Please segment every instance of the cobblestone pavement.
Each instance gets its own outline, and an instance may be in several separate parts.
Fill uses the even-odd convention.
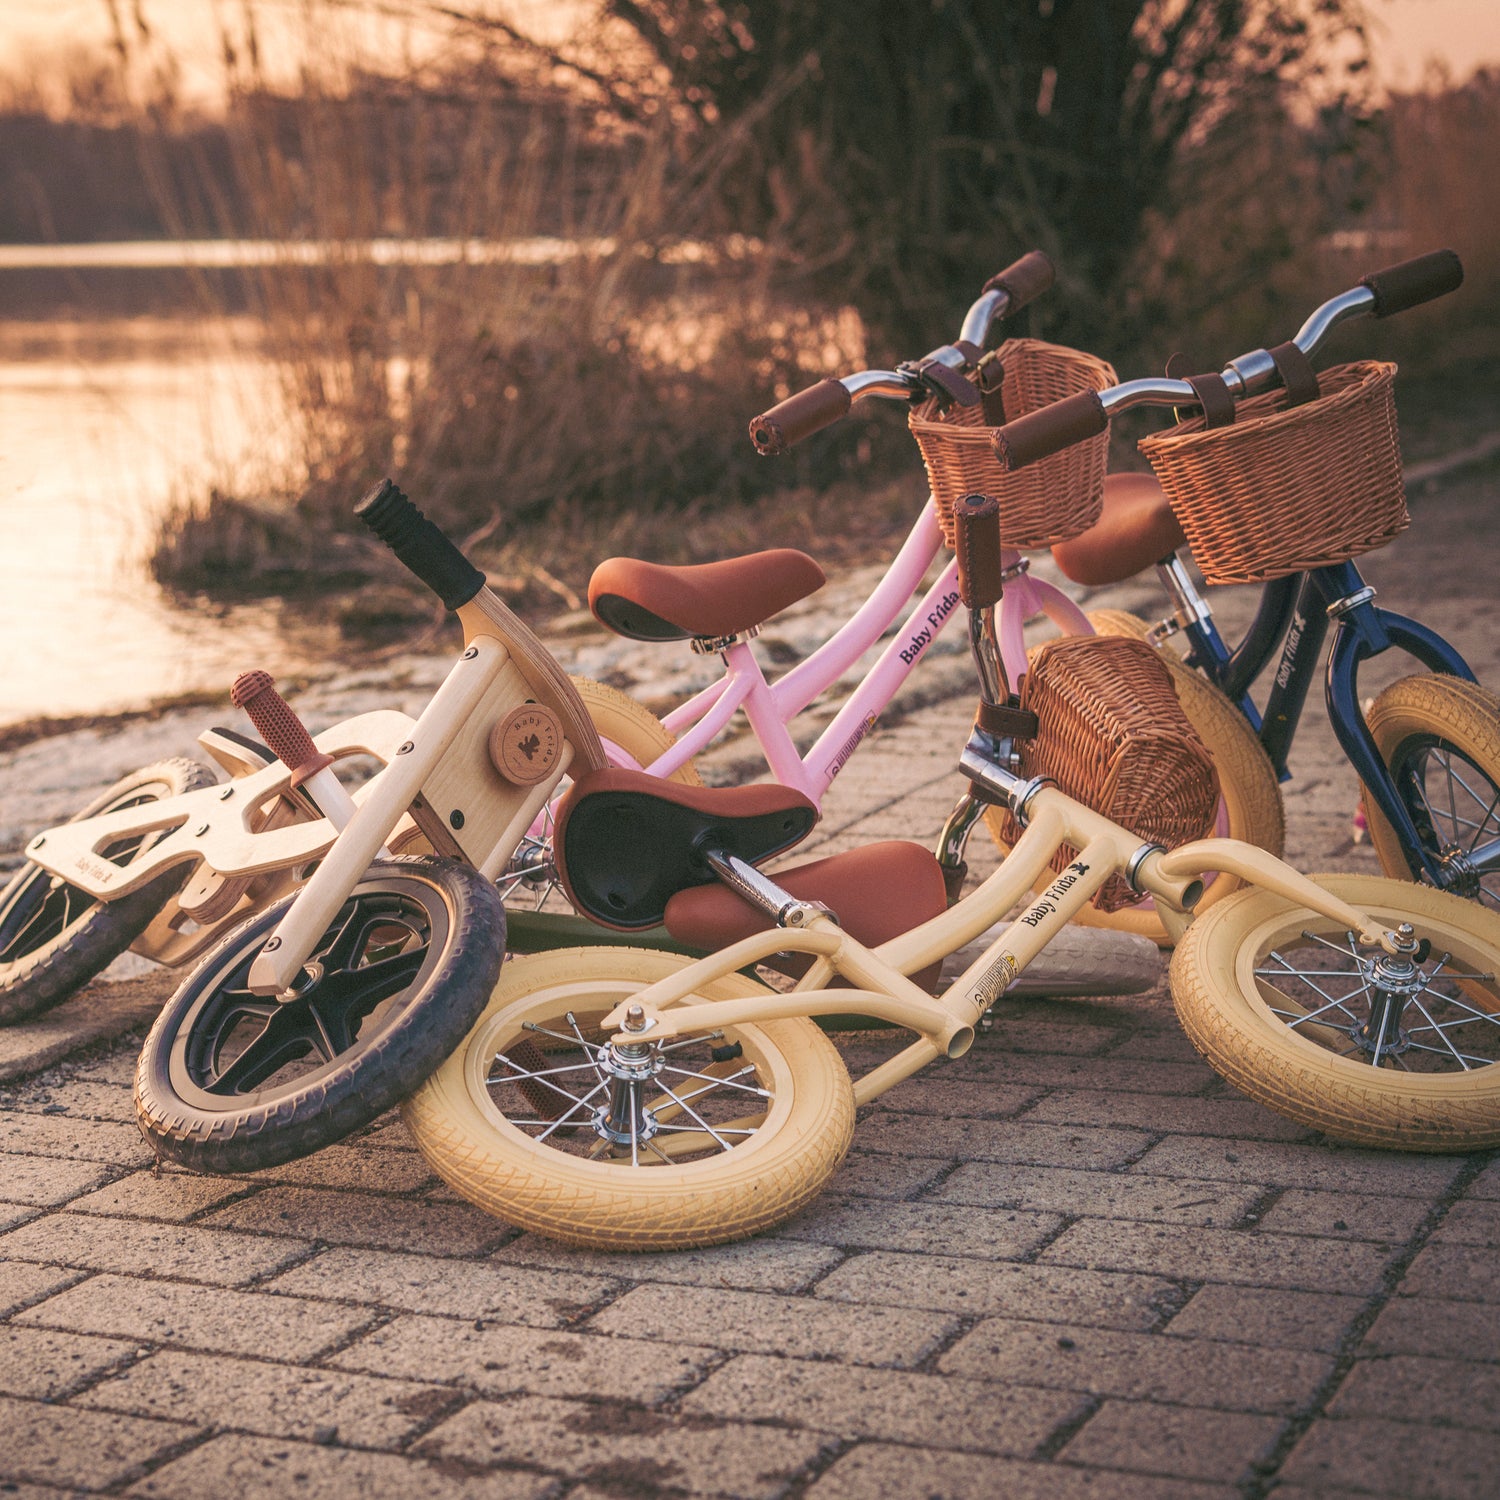
[[[1487,1156],[1430,1157],[1337,1150],[1222,1086],[1179,1033],[1165,989],[1120,1000],[1007,1002],[968,1058],[931,1068],[862,1113],[851,1155],[821,1200],[777,1233],[721,1250],[637,1258],[568,1251],[476,1212],[433,1179],[395,1118],[304,1162],[246,1179],[157,1174],[132,1120],[129,1083],[141,1024],[169,984],[147,978],[92,989],[9,1043],[34,1071],[0,1094],[0,1491],[34,1500],[76,1489],[158,1497],[626,1497],[678,1492],[749,1497],[1108,1497],[1192,1500],[1235,1495],[1493,1496],[1500,1467],[1500,1285],[1492,1270],[1500,1215],[1500,1167]],[[874,734],[837,783],[815,843],[820,853],[896,834],[931,840],[956,794],[951,766],[971,718],[967,699],[949,699]],[[1451,488],[1438,532],[1408,538],[1368,567],[1386,596],[1449,632],[1497,682],[1490,471]],[[1312,711],[1287,791],[1292,858],[1307,868],[1373,869],[1373,857],[1348,839],[1355,782]],[[858,1036],[845,1043],[856,1063],[879,1044]]]

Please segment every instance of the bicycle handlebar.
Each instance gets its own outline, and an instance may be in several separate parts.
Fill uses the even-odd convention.
[[[750,438],[762,456],[777,456],[813,433],[846,417],[854,400],[875,396],[909,401],[929,388],[921,372],[923,366],[955,371],[976,360],[994,322],[1010,316],[1050,288],[1056,274],[1052,263],[1042,250],[1032,250],[986,281],[982,294],[965,313],[957,342],[933,350],[921,360],[896,371],[866,370],[839,379],[827,378],[797,393],[749,422]]]
[[[471,563],[456,546],[388,477],[375,486],[355,507],[355,513],[394,552],[400,561],[437,595],[448,609],[455,610],[473,598],[486,584],[485,574]]]
[[[1019,418],[995,430],[993,449],[1007,471],[1018,469],[1104,431],[1114,413],[1143,405],[1201,408],[1200,395],[1191,382],[1164,377],[1133,380],[1096,392],[1084,392]],[[1449,249],[1423,255],[1366,276],[1359,285],[1324,303],[1306,320],[1292,342],[1304,356],[1311,356],[1337,324],[1362,316],[1386,317],[1449,293],[1462,284],[1463,272],[1459,257]],[[1218,376],[1235,402],[1282,383],[1275,357],[1268,350],[1258,348],[1231,361]]]

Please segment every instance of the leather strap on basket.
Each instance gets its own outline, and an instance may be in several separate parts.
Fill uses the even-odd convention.
[[[1287,405],[1293,407],[1317,399],[1320,393],[1317,376],[1305,354],[1294,342],[1288,341],[1267,351],[1275,365],[1287,393]]]
[[[1233,424],[1235,414],[1235,402],[1224,380],[1216,372],[1185,377],[1185,383],[1192,387],[1202,409],[1205,428],[1210,430]]]
[[[1039,730],[1038,714],[1020,707],[1018,695],[1012,694],[1003,705],[980,702],[976,716],[976,725],[986,732],[999,738],[1026,740],[1034,738]]]
[[[981,393],[981,405],[985,426],[996,427],[1004,425],[1007,419],[1004,408],[1003,386],[1005,377],[1004,367],[993,350],[976,368],[973,378]]]

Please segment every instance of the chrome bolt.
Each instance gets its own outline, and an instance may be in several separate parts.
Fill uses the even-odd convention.
[[[231,784],[222,788],[219,793],[219,800],[223,801],[228,799],[234,795],[235,789]]]
[[[628,1009],[622,1028],[627,1031],[638,1032],[645,1029],[645,1014],[643,1008],[636,1003]]]

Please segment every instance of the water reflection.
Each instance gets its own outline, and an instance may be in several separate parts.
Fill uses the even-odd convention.
[[[189,691],[224,689],[238,671],[256,664],[284,673],[305,664],[305,651],[284,638],[271,607],[185,608],[172,604],[142,566],[157,520],[173,501],[204,492],[208,484],[286,468],[286,432],[270,367],[246,352],[246,327],[134,318],[101,323],[7,324],[0,346],[0,725],[39,715],[71,715],[114,710]]]

